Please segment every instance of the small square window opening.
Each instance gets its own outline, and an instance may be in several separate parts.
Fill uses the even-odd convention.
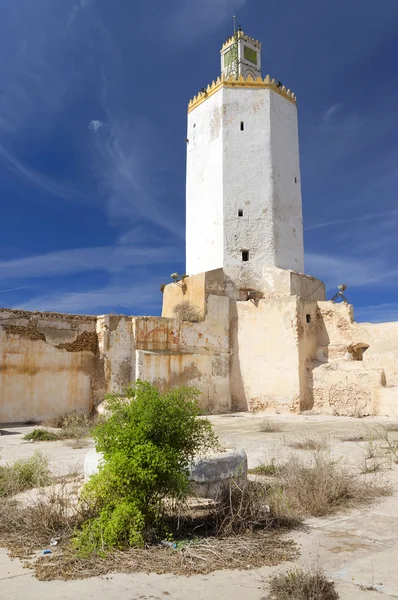
[[[241,217],[243,216],[243,209],[239,209],[238,212],[238,216]]]
[[[249,261],[249,251],[247,250],[242,250],[242,261],[245,262]]]

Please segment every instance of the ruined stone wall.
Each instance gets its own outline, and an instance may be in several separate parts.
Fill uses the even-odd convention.
[[[136,347],[135,354],[135,369],[137,379],[150,381],[163,390],[179,385],[196,386],[201,391],[200,402],[203,409],[212,412],[228,412],[231,405],[229,379],[229,298],[221,296],[208,295],[206,316],[204,320],[196,323],[190,322],[180,322],[175,319],[160,317],[134,317],[133,328]]]
[[[230,369],[232,406],[234,410],[258,410],[275,409],[281,411],[299,410],[300,402],[299,354],[298,343],[299,333],[297,315],[297,297],[286,297],[284,298],[238,302],[231,302],[231,334],[230,339],[231,365]]]
[[[101,373],[98,369],[98,346],[96,330],[96,317],[66,315],[54,313],[37,313],[15,310],[0,309],[0,422],[25,422],[31,420],[39,421],[72,410],[89,412],[95,402],[98,389],[102,387],[101,380]]]
[[[386,376],[386,385],[389,387],[398,386],[398,322],[380,323],[356,323],[354,322],[352,326],[352,343],[354,348],[363,348],[362,360],[365,365],[376,368],[383,368]]]

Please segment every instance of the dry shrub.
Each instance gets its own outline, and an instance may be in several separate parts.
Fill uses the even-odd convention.
[[[94,555],[87,559],[79,558],[71,548],[64,548],[61,553],[55,552],[51,557],[39,557],[34,566],[36,576],[42,581],[79,579],[102,576],[115,572],[128,573],[148,573],[185,575],[205,574],[224,569],[255,569],[265,565],[274,566],[286,561],[291,561],[297,558],[298,552],[296,544],[285,536],[265,531],[254,535],[237,535],[230,538],[203,538],[190,540],[180,549],[176,550],[158,545],[141,548],[132,548],[122,552],[116,551],[103,556]]]
[[[296,442],[289,443],[289,446],[295,449],[304,450],[314,451],[318,451],[327,450],[329,447],[329,439],[326,437],[320,437],[318,438],[307,438],[303,440],[300,440]]]
[[[63,540],[68,540],[72,534],[75,527],[80,525],[88,516],[83,507],[78,504],[67,485],[59,485],[54,489],[47,491],[34,503],[24,503],[12,500],[7,500],[0,503],[0,545],[8,547],[15,556],[28,556],[38,548],[47,547],[51,538],[57,538]]]
[[[76,411],[69,411],[46,422],[46,425],[62,430],[56,433],[58,439],[68,440],[73,439],[78,440],[82,440],[90,436],[91,430],[94,427],[100,422],[101,418],[98,416],[89,415]]]
[[[78,437],[73,439],[69,439],[65,442],[65,446],[67,446],[73,449],[80,449],[85,448],[89,446],[89,440],[86,438],[82,438]]]
[[[388,432],[398,432],[398,423],[390,423],[384,427],[386,428]]]
[[[261,421],[261,423],[259,429],[260,432],[269,433],[276,433],[281,431],[282,429],[279,423],[266,419],[265,419]]]
[[[341,508],[347,508],[358,504],[370,502],[378,497],[391,494],[391,486],[382,480],[371,477],[366,478],[355,472],[341,460],[335,460],[329,454],[321,452],[314,452],[307,458],[292,456],[279,471],[275,483],[268,495],[271,511],[276,517],[296,519],[311,516],[322,516],[330,514]]]
[[[335,589],[333,581],[328,580],[323,572],[319,567],[311,571],[305,571],[301,569],[295,569],[274,575],[270,582],[271,600],[338,600],[339,596]]]
[[[268,503],[268,487],[261,483],[250,481],[232,481],[229,487],[224,489],[217,500],[216,506],[214,511],[215,523],[215,534],[218,536],[229,536],[244,532],[252,532],[257,529],[276,525],[277,521],[271,513],[270,507]]]
[[[200,322],[200,315],[199,310],[188,301],[187,300],[181,302],[174,307],[173,312],[176,319],[181,322]]]
[[[17,494],[36,487],[41,487],[49,484],[51,480],[48,458],[40,452],[36,451],[30,458],[18,460],[12,464],[7,464],[0,467],[0,496],[7,497]]]
[[[351,442],[356,443],[366,441],[366,439],[365,435],[357,434],[353,434],[355,435],[351,435],[343,437],[341,439],[342,442]]]

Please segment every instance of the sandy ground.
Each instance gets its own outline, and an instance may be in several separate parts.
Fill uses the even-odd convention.
[[[307,521],[305,528],[290,535],[299,543],[301,555],[296,563],[283,564],[276,568],[264,567],[256,570],[238,571],[221,571],[208,575],[187,577],[149,574],[118,574],[78,581],[58,582],[39,582],[18,560],[9,560],[6,550],[0,550],[0,598],[17,600],[92,599],[101,600],[116,597],[120,600],[166,599],[217,600],[260,600],[267,597],[266,583],[273,571],[298,565],[309,567],[319,564],[336,583],[336,587],[342,600],[365,599],[398,598],[398,479],[398,465],[384,473],[394,486],[394,494],[372,506],[359,510],[342,513],[332,518],[314,518]],[[244,448],[248,454],[249,468],[275,457],[282,457],[293,450],[287,444],[308,437],[327,438],[332,453],[356,464],[364,458],[364,443],[344,442],[342,438],[368,431],[379,424],[388,424],[391,420],[384,418],[370,418],[362,419],[301,415],[251,415],[246,413],[210,417],[225,447]],[[32,443],[23,441],[22,436],[34,427],[17,427],[1,429],[0,446],[1,462],[10,462],[30,456],[38,448],[50,457],[55,474],[63,474],[72,467],[83,473],[84,457],[89,448],[72,449],[63,442],[50,442]],[[263,418],[279,423],[281,432],[269,433],[260,431]],[[392,437],[398,440],[398,433],[391,433]]]

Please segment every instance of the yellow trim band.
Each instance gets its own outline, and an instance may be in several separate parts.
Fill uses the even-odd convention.
[[[259,41],[246,35],[245,35],[243,31],[237,31],[235,35],[231,37],[224,43],[220,52],[222,53],[224,50],[234,43],[238,39],[242,39],[246,41],[254,46],[258,47],[261,50],[262,45]]]
[[[239,87],[250,88],[271,89],[292,103],[296,104],[296,95],[284,86],[278,86],[275,79],[271,79],[268,74],[263,80],[260,76],[256,80],[249,74],[246,80],[241,74],[237,80],[236,78],[232,75],[227,78],[223,75],[202,91],[189,102],[188,107],[188,113],[189,113],[223,87]]]

